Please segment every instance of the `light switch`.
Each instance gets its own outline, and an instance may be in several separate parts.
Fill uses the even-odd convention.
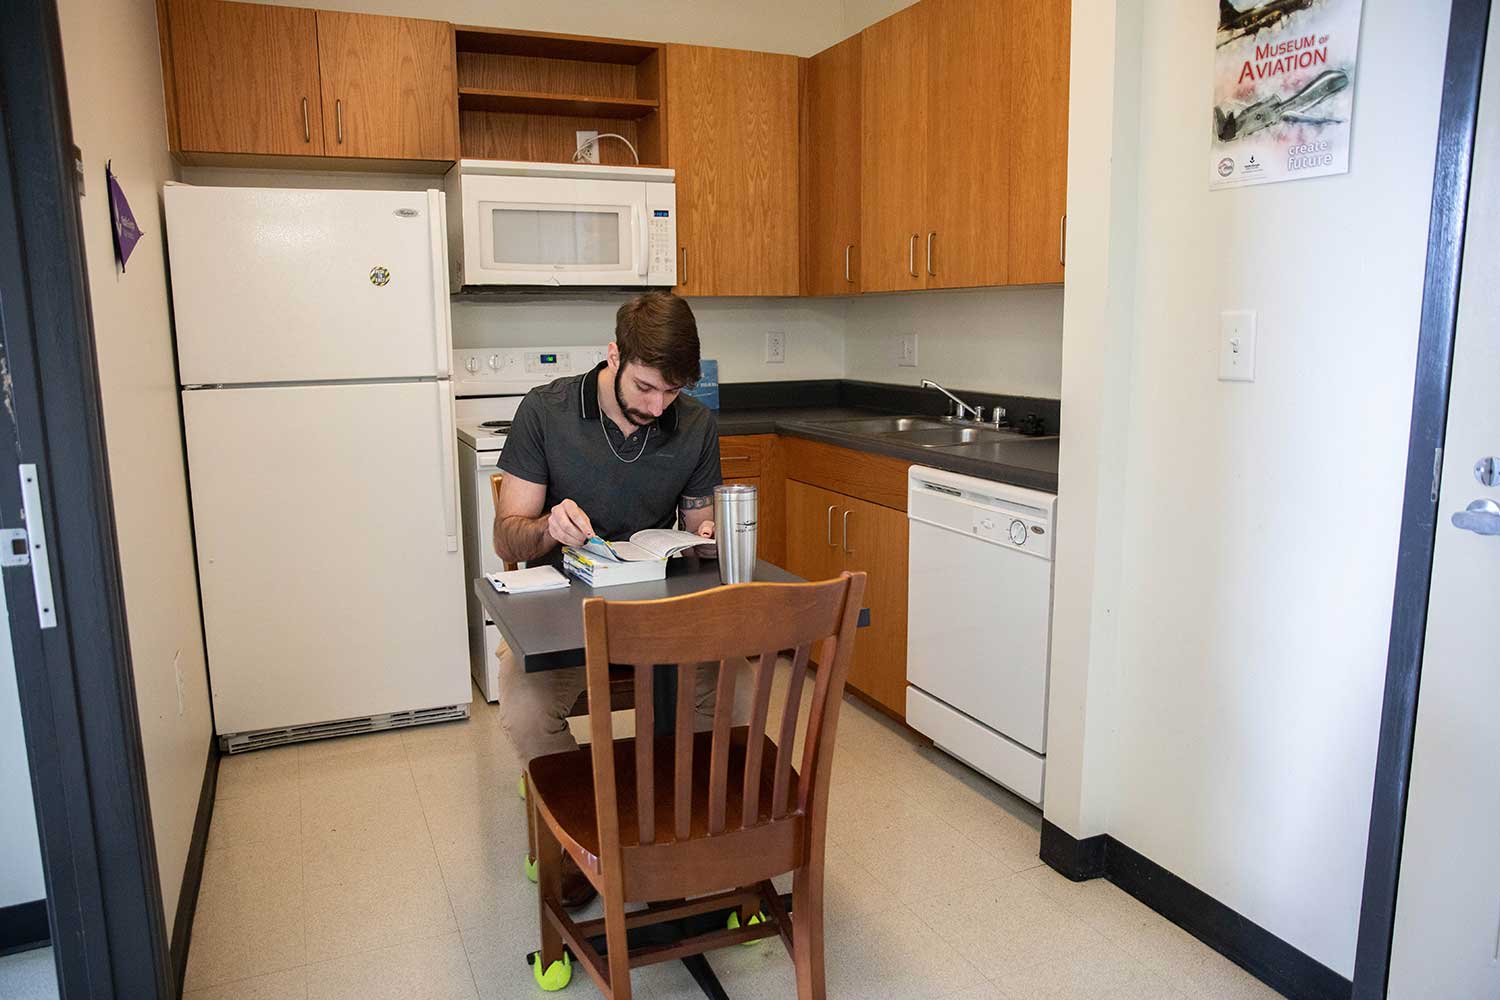
[[[1254,381],[1254,373],[1256,337],[1256,313],[1252,311],[1226,311],[1221,313],[1219,345],[1219,381]]]

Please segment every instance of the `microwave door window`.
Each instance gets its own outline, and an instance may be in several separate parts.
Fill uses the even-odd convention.
[[[621,266],[621,229],[626,217],[619,211],[552,210],[529,208],[496,208],[491,214],[494,261],[496,265],[569,269],[617,268]]]

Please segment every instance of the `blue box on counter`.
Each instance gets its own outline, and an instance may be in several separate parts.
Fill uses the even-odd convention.
[[[711,410],[719,410],[719,381],[717,360],[702,360],[700,364],[701,374],[700,380],[693,386],[683,390],[683,394],[696,398]]]

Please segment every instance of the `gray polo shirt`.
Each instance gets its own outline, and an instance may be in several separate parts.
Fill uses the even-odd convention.
[[[519,406],[498,463],[502,473],[547,486],[545,511],[565,499],[573,499],[589,518],[598,535],[608,540],[625,539],[638,530],[673,526],[680,498],[709,496],[722,481],[716,415],[694,398],[679,395],[654,423],[627,436],[599,411],[598,382],[603,363],[587,374],[563,378],[530,391]]]

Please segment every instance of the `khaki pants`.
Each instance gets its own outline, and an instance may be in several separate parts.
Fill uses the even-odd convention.
[[[567,725],[567,714],[587,687],[584,667],[527,673],[522,669],[503,640],[497,651],[499,663],[499,706],[501,722],[524,765],[536,757],[578,749],[578,745]],[[697,670],[694,729],[699,732],[710,731],[716,699],[717,668]],[[749,671],[741,668],[735,687],[734,724],[742,724],[749,719],[750,697]]]

